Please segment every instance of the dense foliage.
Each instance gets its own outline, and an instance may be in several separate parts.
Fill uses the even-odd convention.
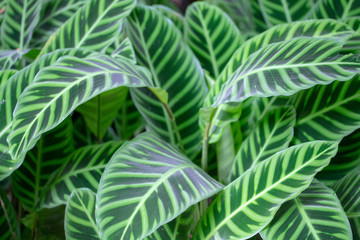
[[[1,0],[0,6],[0,239],[170,239],[174,240],[245,239],[360,239],[360,0],[211,0],[193,2],[183,14],[170,0]]]

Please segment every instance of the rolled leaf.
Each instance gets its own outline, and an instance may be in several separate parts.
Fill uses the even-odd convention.
[[[205,173],[177,149],[173,146],[151,133],[143,133],[130,142],[124,144],[114,155],[107,166],[102,176],[97,194],[96,209],[96,220],[102,237],[108,239],[141,239],[155,231],[158,227],[170,221],[196,203],[213,195],[222,189],[221,185]]]
[[[194,240],[225,239],[245,239],[251,237],[261,230],[270,222],[281,205],[285,202],[295,197],[301,192],[308,187],[316,173],[326,166],[337,151],[337,144],[332,142],[315,141],[307,143],[289,148],[278,153],[263,161],[243,174],[237,179],[226,187],[216,198],[204,214],[198,223],[193,236]]]

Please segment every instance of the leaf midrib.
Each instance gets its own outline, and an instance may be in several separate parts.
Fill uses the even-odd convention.
[[[316,240],[321,240],[321,239],[318,235],[315,228],[314,228],[308,215],[306,212],[306,211],[302,205],[302,204],[299,198],[297,196],[294,200],[295,203],[298,210],[300,214],[303,218],[310,231],[315,239]]]
[[[205,239],[205,240],[209,240],[219,229],[224,226],[229,219],[230,221],[232,217],[237,214],[243,209],[253,202],[254,201],[259,198],[264,194],[268,192],[269,190],[274,188],[281,183],[287,179],[291,176],[296,174],[299,170],[305,167],[314,161],[317,157],[322,155],[322,154],[328,150],[328,148],[314,156],[308,161],[304,164],[295,169],[289,174],[284,178],[272,185],[266,188],[257,195],[256,195],[250,199],[245,204],[238,208],[227,217],[222,220],[214,229],[214,230],[209,233]],[[289,197],[284,200],[289,200],[290,198]],[[264,164],[265,162],[265,161],[261,163],[259,164]]]

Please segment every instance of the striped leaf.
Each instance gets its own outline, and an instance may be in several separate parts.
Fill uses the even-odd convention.
[[[235,157],[232,172],[230,178],[232,181],[241,176],[244,172],[270,157],[276,153],[287,148],[293,136],[293,128],[295,124],[295,109],[288,107],[284,107],[271,111],[269,111],[259,122],[256,127],[244,141],[241,146]]]
[[[79,106],[76,110],[81,113],[84,117],[86,124],[92,132],[98,139],[102,139],[104,135],[106,130],[111,126],[117,114],[126,98],[128,91],[127,87],[120,87],[103,93],[88,101]]]
[[[23,163],[18,170],[13,173],[11,177],[13,188],[13,192],[20,202],[23,208],[29,211],[31,211],[37,208],[41,197],[42,192],[51,174],[64,164],[74,151],[74,144],[72,134],[73,125],[70,118],[67,118],[64,122],[54,129],[44,134],[40,139],[32,150],[28,152]]]
[[[359,201],[360,197],[360,171],[357,170],[350,173],[340,180],[332,187],[339,199],[350,222],[353,233],[354,239],[360,239],[360,205]]]
[[[77,188],[87,188],[95,192],[97,191],[101,176],[108,162],[117,149],[121,146],[121,142],[111,142],[95,145],[87,146],[76,150],[72,156],[64,162],[61,167],[54,174],[54,179],[50,179],[47,185],[48,190],[46,192],[42,200],[41,207],[51,208],[66,203],[72,191],[73,191]]]
[[[125,60],[130,61],[135,64],[136,62],[135,54],[131,41],[127,38],[121,42],[114,50],[111,54],[112,57],[117,58],[122,58]]]
[[[251,9],[253,14],[253,17],[254,27],[257,33],[260,33],[268,29],[267,23],[266,23],[261,10],[260,5],[258,0],[249,0],[251,5]]]
[[[336,19],[344,19],[349,17],[358,16],[360,15],[360,2],[357,0],[318,0],[315,4],[313,8],[311,10],[307,15],[308,18],[323,19],[329,18]]]
[[[44,54],[60,48],[75,48],[84,47],[84,48],[96,51],[103,49],[111,43],[114,37],[118,36],[118,29],[120,28],[122,20],[127,16],[135,5],[136,0],[89,0],[87,4],[80,9],[53,34],[46,43],[40,54]]]
[[[358,32],[351,37],[347,39],[343,47],[343,51],[352,53],[356,53],[359,54],[360,52],[360,32]]]
[[[222,137],[216,144],[216,154],[217,166],[216,166],[218,173],[217,171],[218,178],[220,182],[228,182],[228,177],[231,171],[235,156],[234,138],[232,130],[230,125],[226,126],[224,130]]]
[[[189,240],[190,232],[192,230],[192,226],[194,222],[194,207],[190,207],[190,208],[170,222],[164,225],[159,228],[153,233],[145,239],[148,240],[165,240],[163,239],[172,240]]]
[[[6,195],[6,194],[0,187],[0,230],[1,234],[0,236],[0,240],[10,240],[8,239],[14,240],[21,239],[20,236],[19,224],[17,220],[16,213],[11,203]]]
[[[18,70],[4,70],[0,71],[0,87],[5,84],[5,82],[13,76],[17,71]]]
[[[14,66],[21,57],[21,55],[26,53],[26,51],[10,50],[0,50],[0,70],[13,69],[17,67],[15,66]]]
[[[328,240],[329,239],[339,240],[352,239],[352,235],[349,222],[339,200],[333,190],[330,189],[315,179],[314,179],[310,186],[297,197],[283,204],[272,221],[261,233],[262,238],[265,240],[270,239],[285,240],[308,239]]]
[[[317,178],[328,185],[332,185],[334,182],[339,180],[352,171],[360,166],[360,128],[355,131],[347,136],[343,138],[339,144],[339,149],[335,157],[331,160],[330,164],[319,173],[318,172]]]
[[[205,173],[178,150],[168,143],[153,134],[147,133],[138,136],[130,142],[126,143],[113,155],[102,176],[97,194],[96,210],[96,218],[102,238],[107,239],[141,239],[153,232],[160,226],[170,221],[194,204],[213,195],[221,190],[222,186]]]
[[[360,16],[356,16],[358,17],[351,17],[344,20],[346,21],[343,21],[355,31],[358,32],[360,32]]]
[[[213,107],[229,102],[240,102],[251,96],[265,97],[269,96],[290,95],[304,89],[309,88],[317,84],[328,84],[336,79],[340,81],[350,80],[360,69],[360,63],[356,62],[356,57],[352,55],[342,55],[338,53],[342,46],[339,42],[328,39],[320,39],[298,38],[292,40],[276,43],[263,48],[251,55],[247,61],[230,76],[228,80],[222,87]]]
[[[297,113],[297,121],[294,130],[294,142],[304,142],[314,140],[331,140],[338,141],[358,128],[360,124],[360,110],[359,106],[360,102],[360,77],[357,76],[350,80],[345,82],[334,81],[336,82],[326,86],[316,86],[306,91],[301,92],[294,96],[295,106]]]
[[[0,4],[0,25],[1,25],[3,20],[6,7],[7,1],[1,1]],[[1,40],[0,42],[0,47],[1,45]]]
[[[3,48],[8,49],[17,49],[22,50],[27,49],[31,39],[34,30],[39,21],[40,12],[43,0],[7,0],[7,3],[5,7],[5,13],[3,21],[1,25],[0,33],[0,37],[1,43]]]
[[[95,208],[96,194],[92,191],[85,188],[80,188],[82,189],[77,189],[72,192],[67,204],[65,212],[65,231],[66,239],[71,240],[101,240],[95,220]]]
[[[22,161],[22,158],[16,159],[12,159],[9,152],[9,146],[7,140],[8,135],[11,131],[13,122],[13,112],[20,96],[20,95],[24,90],[33,80],[38,72],[43,68],[52,64],[60,57],[64,55],[71,55],[79,57],[84,57],[90,54],[90,51],[79,49],[65,49],[61,50],[57,50],[38,59],[28,66],[19,71],[10,78],[5,84],[0,87],[0,98],[1,100],[0,109],[0,180],[1,180],[10,175],[14,170],[18,168]]]
[[[216,5],[229,15],[232,19],[241,32],[246,34],[247,35],[251,35],[254,31],[254,25],[253,21],[254,21],[252,13],[251,5],[249,0],[215,0],[206,0],[206,2]]]
[[[313,4],[312,5],[312,1],[306,0],[258,0],[259,7],[267,27],[270,27],[284,23],[289,23],[295,21],[302,20],[311,8]]]
[[[73,133],[75,144],[75,149],[80,149],[78,148],[84,147],[88,145],[93,145],[98,143],[98,141],[94,135],[91,131],[86,125],[84,118],[83,119],[82,115],[77,116],[79,117],[74,117],[73,123],[74,127]]]
[[[217,79],[219,75],[234,52],[242,44],[243,39],[238,29],[229,17],[222,10],[215,6],[204,2],[195,2],[186,9],[185,36],[187,42],[195,54],[204,70],[208,71],[212,78]]]
[[[263,161],[244,173],[240,177],[230,184],[220,193],[209,207],[200,220],[195,230],[193,240],[226,239],[245,239],[252,236],[264,228],[271,220],[281,205],[285,202],[295,197],[309,185],[314,175],[329,163],[331,157],[335,155],[337,148],[337,143],[317,141],[295,146],[280,152]]]
[[[85,4],[89,1],[87,0],[49,0],[46,4],[41,11],[41,16],[39,22],[36,27],[34,31],[34,35],[31,44],[37,46],[42,46],[54,32],[55,32],[69,19]]]
[[[351,29],[346,25],[333,20],[315,20],[311,21],[305,21],[281,25],[274,27],[263,33],[245,42],[234,54],[212,88],[210,90],[205,100],[205,107],[209,106],[213,103],[215,98],[219,93],[222,86],[228,79],[240,66],[244,64],[251,54],[255,53],[258,50],[272,43],[280,42],[303,36],[306,37],[327,38],[342,39],[352,34]],[[216,142],[221,135],[222,127],[226,126],[226,122],[236,121],[239,116],[233,114],[239,106],[238,104],[234,104],[235,108],[225,104],[218,107],[215,114],[216,118],[213,118],[210,134],[210,143]],[[200,126],[204,127],[206,123],[204,119],[201,119]],[[246,108],[242,110],[246,113]]]
[[[116,60],[104,55],[96,55],[83,59],[75,57],[64,57],[59,60],[53,65],[43,69],[38,73],[36,79],[23,93],[19,99],[14,114],[14,120],[11,133],[8,138],[10,146],[10,152],[13,158],[16,159],[33,147],[41,134],[55,127],[78,106],[101,93],[121,86],[136,87],[141,87],[150,86],[150,77],[145,69],[135,66],[120,59]],[[43,92],[47,93],[45,96]]]
[[[184,23],[185,21],[183,15],[182,16],[179,12],[168,7],[163,5],[153,5],[153,7],[157,9],[163,16],[171,20],[178,29],[179,29],[181,33],[184,33]]]
[[[180,138],[186,154],[191,158],[198,153],[201,143],[201,135],[198,125],[199,109],[202,103],[206,93],[206,86],[201,67],[189,48],[183,41],[181,34],[172,23],[167,20],[156,10],[150,7],[137,7],[128,18],[127,31],[130,39],[135,47],[136,58],[138,63],[150,69],[153,77],[155,87],[159,87],[168,93],[168,106],[173,113],[173,121],[166,109],[148,89],[131,89],[131,94],[136,106],[147,122],[147,126],[168,142],[176,144]],[[180,136],[177,138],[175,124]]]

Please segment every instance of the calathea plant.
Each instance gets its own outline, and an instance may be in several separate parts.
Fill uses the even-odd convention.
[[[209,0],[190,4],[183,15],[171,1],[97,0],[5,0],[0,3],[0,177],[0,239],[208,239],[360,239],[360,170],[360,58],[360,2],[349,0],[275,0]]]

